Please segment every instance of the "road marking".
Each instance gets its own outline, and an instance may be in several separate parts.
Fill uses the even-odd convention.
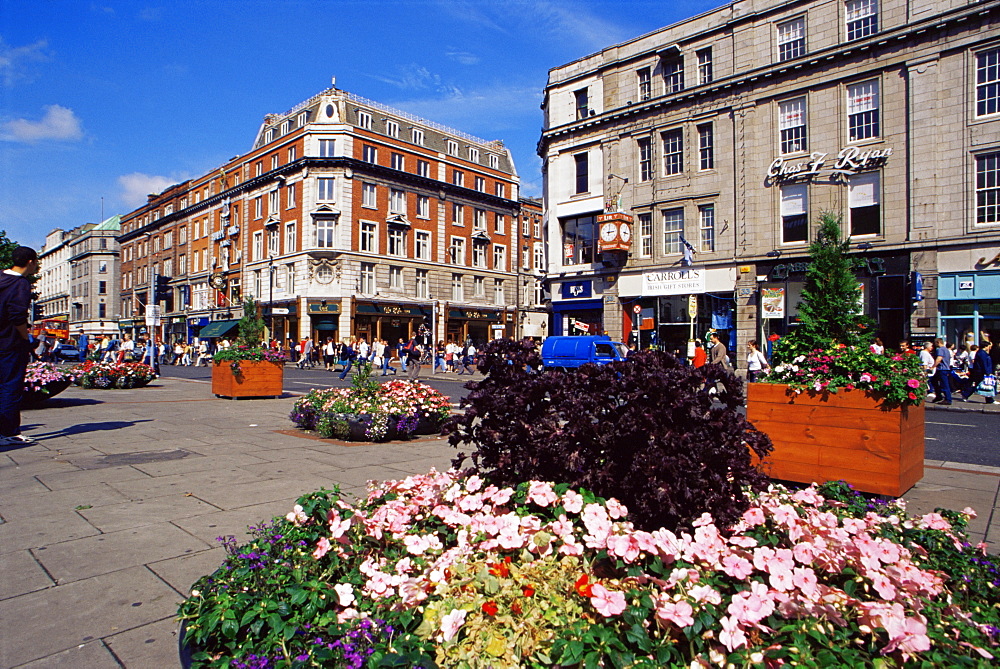
[[[932,440],[936,441],[938,440],[937,438],[929,437],[925,437],[925,440]]]
[[[925,421],[926,424],[941,425],[949,426],[968,427],[978,427],[974,425],[965,424],[945,423],[941,422]]]

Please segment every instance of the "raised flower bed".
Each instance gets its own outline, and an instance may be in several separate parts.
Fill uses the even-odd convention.
[[[251,297],[243,302],[243,316],[239,322],[239,335],[234,345],[215,353],[213,357],[212,378],[212,392],[216,397],[234,399],[280,397],[283,393],[283,366],[286,358],[281,350],[272,350],[263,344],[265,329],[264,321],[259,315],[259,304]]]
[[[903,501],[872,504],[840,483],[794,492],[778,486],[750,495],[750,505],[733,527],[719,527],[707,513],[694,521],[693,531],[636,530],[624,505],[564,486],[531,480],[511,489],[488,485],[475,474],[431,473],[369,486],[368,496],[354,504],[327,490],[303,496],[287,516],[254,528],[248,545],[224,540],[229,556],[216,572],[197,581],[179,611],[194,667],[520,667],[574,667],[831,666],[991,666],[998,644],[997,564],[965,540],[964,528],[972,510],[908,517]]]
[[[386,441],[439,432],[450,411],[450,399],[429,386],[416,381],[394,380],[381,384],[371,377],[367,365],[362,365],[356,374],[351,388],[314,389],[295,403],[289,418],[300,428],[317,432],[321,437],[352,441]]]
[[[107,363],[92,361],[86,361],[73,367],[72,371],[76,377],[74,382],[81,387],[91,389],[117,389],[140,388],[145,386],[157,377],[152,367],[141,363],[132,362],[114,363]]]
[[[24,383],[24,394],[22,398],[22,403],[27,406],[34,406],[40,404],[46,400],[57,395],[73,384],[77,374],[72,370],[65,369],[50,363],[34,362],[27,366]]]

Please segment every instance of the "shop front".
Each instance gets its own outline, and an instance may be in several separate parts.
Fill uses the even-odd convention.
[[[262,314],[269,329],[271,338],[285,344],[289,338],[297,340],[299,330],[298,311],[298,306],[295,300],[289,301],[277,301],[263,309]]]
[[[553,314],[551,335],[577,336],[582,335],[605,335],[603,299],[595,295],[593,279],[579,279],[575,280],[563,281],[553,295],[552,308]]]
[[[471,339],[477,349],[490,340],[506,336],[508,324],[505,317],[510,318],[509,325],[513,325],[513,314],[498,310],[485,310],[449,308],[445,330],[446,334],[445,341],[451,341],[460,344]]]
[[[1000,362],[1000,353],[995,342],[1000,342],[1000,271],[971,271],[954,273],[943,273],[939,275],[938,286],[939,333],[949,343],[955,343],[958,347],[969,346],[987,338],[994,343],[993,351],[994,363]]]
[[[193,343],[194,340],[198,335],[202,327],[208,325],[209,321],[209,317],[190,317],[187,319],[186,330],[186,343]]]
[[[306,307],[309,320],[309,336],[318,344],[325,341],[329,338],[335,341],[339,340],[338,333],[340,309],[339,303],[323,301],[310,301]]]
[[[118,334],[119,338],[123,337],[127,334],[134,339],[137,332],[137,321],[130,319],[123,319],[118,322],[119,333]]]
[[[425,332],[431,329],[432,307],[419,305],[364,302],[356,302],[354,307],[353,326],[353,336],[370,342],[376,339],[382,339],[391,344],[395,344],[401,339],[407,341],[413,336],[421,334],[421,326],[425,326]]]
[[[163,341],[169,344],[173,344],[179,342],[185,342],[187,335],[187,323],[185,317],[180,316],[176,317],[171,317],[164,319],[163,328]]]

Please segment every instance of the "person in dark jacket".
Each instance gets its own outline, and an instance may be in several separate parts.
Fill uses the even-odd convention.
[[[993,367],[991,355],[992,342],[983,339],[980,343],[979,349],[975,353],[969,373],[969,385],[963,391],[963,398],[967,399],[975,392],[980,382],[988,375],[993,374]],[[986,403],[994,403],[994,397],[985,397]]]
[[[28,315],[31,299],[31,285],[27,277],[36,273],[39,268],[37,253],[29,247],[17,247],[12,254],[13,267],[0,273],[0,446],[27,445],[36,443],[21,434],[20,407],[24,389],[24,380],[26,369],[31,353],[31,347],[28,329]]]

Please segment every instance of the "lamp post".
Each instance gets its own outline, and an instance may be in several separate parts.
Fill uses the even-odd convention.
[[[269,281],[269,299],[268,304],[269,322],[269,340],[274,338],[273,321],[273,298],[274,276],[275,267],[273,261],[273,256],[269,255],[268,259]]]

